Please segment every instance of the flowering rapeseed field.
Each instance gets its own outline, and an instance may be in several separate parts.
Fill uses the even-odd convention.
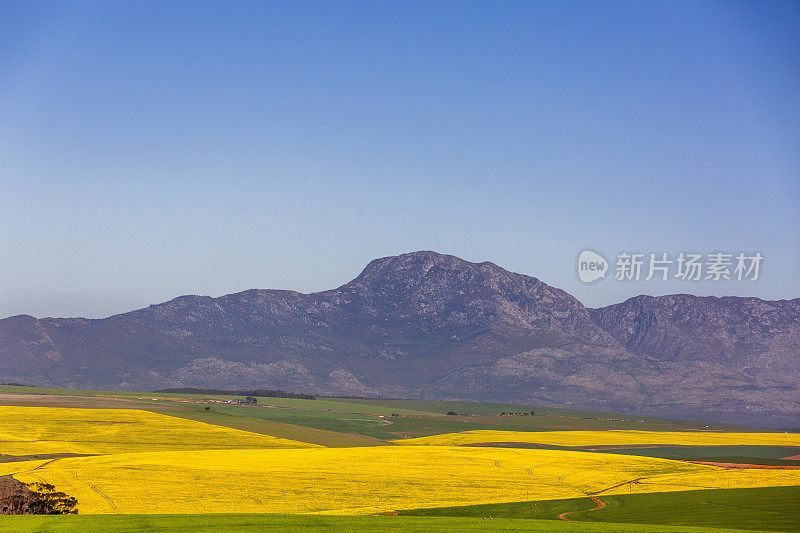
[[[83,409],[69,408],[0,406],[0,455],[19,455],[62,453],[99,454],[145,451],[189,450],[210,449],[284,447],[313,447],[313,445],[139,410],[119,409]]]
[[[328,448],[137,410],[15,407],[0,407],[0,454],[15,455],[58,453],[92,454],[87,456],[0,463],[0,475],[11,475],[23,482],[47,482],[77,499],[80,514],[117,513],[228,513],[232,512],[362,514],[414,508],[582,497],[594,493],[660,492],[710,488],[784,486],[800,484],[800,470],[731,470],[665,459],[574,451],[452,446],[472,442],[536,442],[567,445],[606,444],[798,444],[798,436],[781,434],[665,433],[622,431],[566,432],[517,432],[477,431],[398,441],[414,445],[350,448]]]
[[[751,487],[799,484],[800,476],[796,470],[752,470],[730,471],[714,467],[655,458],[550,450],[417,446],[388,446],[384,447],[188,451],[123,454],[58,459],[45,464],[39,461],[19,465],[7,471],[23,482],[45,481],[78,498],[80,513],[192,513],[255,512],[361,514],[412,508],[579,497],[604,490],[603,494],[687,490],[702,488]],[[638,484],[624,484],[637,479]]]

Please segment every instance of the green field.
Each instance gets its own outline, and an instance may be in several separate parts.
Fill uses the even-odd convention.
[[[409,409],[444,414],[450,411],[470,416],[481,415],[499,415],[503,412],[510,413],[529,413],[534,410],[537,416],[579,418],[587,421],[596,420],[607,422],[626,422],[664,424],[672,426],[690,424],[693,428],[706,427],[707,422],[691,422],[637,415],[611,414],[599,411],[591,411],[518,404],[510,404],[470,401],[447,401],[401,400],[365,399],[336,398],[336,401],[357,404],[390,406],[400,409]],[[729,425],[717,424],[709,427],[728,428],[733,427]]]
[[[493,444],[492,447],[515,448],[541,448],[584,451],[604,453],[696,461],[779,466],[800,466],[800,461],[783,459],[800,455],[800,446],[770,446],[748,445],[710,446],[679,446],[669,445],[649,447],[614,447],[592,446],[545,446],[521,443]]]
[[[697,461],[740,464],[742,464],[776,466],[791,466],[795,467],[800,466],[800,461],[796,460],[773,459],[767,458],[748,456],[721,456],[717,457],[701,457],[690,459]]]
[[[434,401],[334,398],[321,397],[315,400],[287,398],[259,398],[260,404],[284,407],[301,413],[295,413],[299,420],[303,418],[302,411],[326,411],[340,414],[357,413],[377,415],[389,415],[394,413],[403,415],[445,417],[447,412],[453,411],[463,416],[446,417],[481,424],[489,424],[496,430],[500,426],[513,430],[523,430],[527,427],[537,429],[635,429],[657,431],[673,431],[707,429],[732,431],[746,429],[746,426],[659,418],[527,405],[463,401]],[[222,395],[79,390],[0,385],[0,394],[45,395],[52,398],[60,396],[99,402],[106,401],[128,401],[146,405],[157,405],[159,401],[169,403],[192,400],[202,401],[227,400],[242,397]],[[534,410],[537,416],[499,416],[503,413],[529,413]]]
[[[484,520],[479,518],[380,516],[354,517],[337,517],[301,515],[230,514],[232,515],[140,515],[0,516],[0,530],[10,532],[65,533],[79,531],[126,532],[169,532],[185,530],[220,533],[232,531],[242,532],[283,531],[360,531],[383,532],[443,532],[521,531],[567,533],[612,533],[622,531],[634,533],[723,533],[741,530],[716,528],[663,526],[629,524],[575,523],[547,520],[501,519]]]
[[[476,430],[536,431],[589,430],[693,431],[702,430],[733,431],[752,430],[747,427],[543,407],[475,402],[404,400],[379,400],[336,398],[320,398],[313,400],[289,398],[258,398],[259,406],[239,405],[225,402],[235,400],[236,396],[204,394],[154,393],[122,391],[92,391],[1,385],[0,390],[0,405],[22,405],[60,407],[140,409],[207,423],[326,446],[367,446],[386,445],[391,440]],[[748,450],[737,447],[715,450],[703,450],[686,447],[591,450],[669,458],[692,458],[734,456],[778,459],[797,454],[798,450]],[[536,416],[501,415],[534,411]],[[450,410],[460,414],[452,416],[446,414]]]
[[[745,458],[756,464],[800,464],[800,462],[780,461],[782,458],[796,455],[800,455],[800,447],[784,446],[774,446],[740,445],[738,446],[663,446],[655,448],[619,448],[601,450],[605,453],[619,453],[627,455],[634,455],[654,457],[720,461],[725,458],[730,459],[742,459],[728,462],[747,462]],[[768,460],[778,460],[772,463]]]
[[[284,398],[259,398],[259,406],[243,406],[223,402],[237,398],[236,396],[118,391],[84,391],[0,385],[0,405],[33,405],[63,407],[142,409],[224,426],[328,446],[359,446],[383,444],[390,440],[472,430],[486,429],[520,431],[629,429],[655,431],[678,431],[711,429],[732,431],[746,429],[736,426],[532,406],[478,402],[446,402],[407,400],[379,400],[320,398],[315,400]],[[536,411],[536,416],[500,415],[502,414]],[[456,416],[445,415],[449,410],[461,414]],[[748,455],[741,452],[729,455]]]
[[[610,523],[643,524],[654,524],[670,526],[722,527],[755,530],[786,531],[800,531],[800,486],[792,487],[779,487],[712,490],[607,496],[599,496],[605,507],[598,510],[591,510],[599,505],[590,498],[510,503],[401,511],[399,515],[418,516],[481,517],[545,519],[557,519],[558,514],[567,513],[568,520]]]
[[[258,407],[224,403],[238,397],[224,395],[75,390],[3,385],[0,389],[0,405],[25,405],[61,407],[141,409],[223,426],[327,446],[361,446],[384,445],[391,440],[474,430],[544,431],[561,430],[616,430],[673,431],[711,430],[734,431],[752,429],[738,426],[532,406],[456,401],[382,400],[332,398],[304,399],[282,398],[260,398]],[[666,457],[739,456],[743,457],[760,456],[776,459],[798,453],[765,455],[737,449],[729,449],[711,453],[693,453],[683,447],[654,449],[602,450],[611,452]],[[500,413],[517,413],[534,411],[536,416],[505,415]],[[454,416],[446,415],[449,410],[460,414]]]

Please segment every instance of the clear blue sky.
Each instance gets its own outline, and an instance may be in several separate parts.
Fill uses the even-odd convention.
[[[475,261],[488,260],[568,290],[590,306],[610,304],[639,293],[739,294],[771,299],[800,297],[800,2],[77,2],[69,3],[0,0],[0,315],[103,317],[189,293],[219,295],[255,287],[311,291],[332,288],[352,279],[371,258],[429,248]],[[602,282],[583,286],[576,276],[575,257],[586,247],[613,257],[620,251],[665,252],[760,251],[765,257],[759,282]]]

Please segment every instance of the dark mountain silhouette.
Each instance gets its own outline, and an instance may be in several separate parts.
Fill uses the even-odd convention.
[[[161,304],[100,320],[15,317],[0,320],[0,381],[83,388],[158,389],[176,387],[239,389],[280,389],[306,393],[443,399],[448,398],[527,402],[550,405],[779,425],[800,422],[800,300],[770,302],[752,298],[703,298],[689,295],[643,296],[600,309],[587,309],[576,298],[535,278],[507,271],[491,263],[472,263],[447,255],[426,251],[373,260],[356,279],[334,290],[308,294],[279,290],[251,290],[219,297],[183,296]]]

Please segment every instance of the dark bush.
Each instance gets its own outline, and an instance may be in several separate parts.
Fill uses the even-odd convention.
[[[77,500],[62,492],[56,491],[53,485],[42,483],[24,484],[8,476],[1,476],[0,481],[0,514],[27,514],[55,515],[60,514],[77,514]]]

